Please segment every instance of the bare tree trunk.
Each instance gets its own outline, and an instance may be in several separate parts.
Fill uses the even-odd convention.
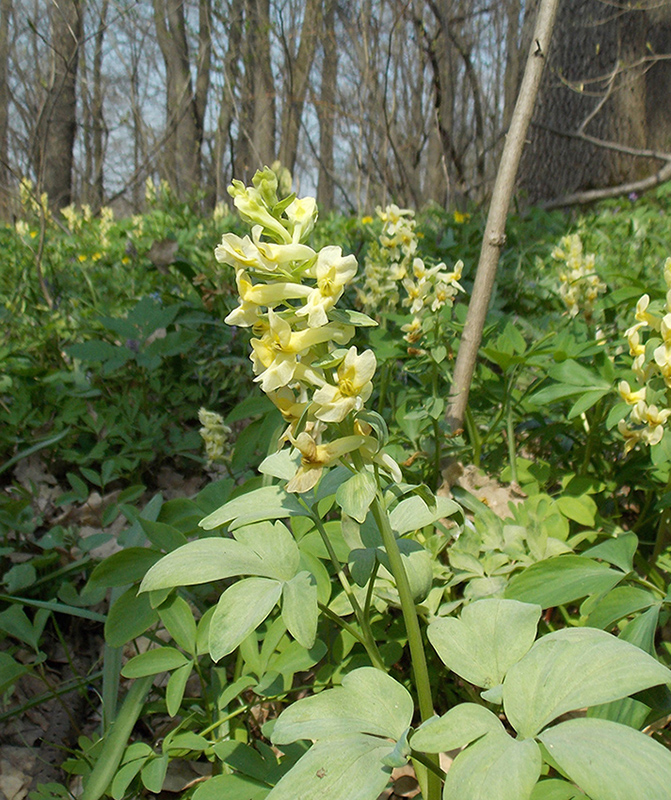
[[[9,163],[8,138],[9,108],[8,72],[9,56],[9,20],[11,12],[11,0],[1,0],[0,5],[0,219],[5,220],[9,218],[11,206],[10,178],[11,174]]]
[[[203,135],[203,117],[206,103],[208,82],[200,74],[203,67],[209,64],[209,0],[202,0],[200,8],[200,27],[199,58],[197,84],[198,94],[194,93],[185,21],[183,0],[153,0],[154,16],[158,41],[166,67],[166,119],[167,133],[164,150],[165,155],[164,168],[166,178],[179,199],[184,199],[199,186],[200,176],[201,148]]]
[[[613,185],[643,177],[658,166],[645,160],[602,148],[596,144],[563,135],[586,132],[596,139],[615,141],[634,148],[649,147],[647,95],[651,89],[645,75],[650,65],[648,12],[630,6],[615,12],[611,3],[598,0],[566,0],[561,9],[557,26],[558,33],[549,67],[543,82],[530,136],[530,145],[525,154],[521,169],[521,183],[531,203],[581,191]],[[669,16],[671,5],[665,0],[656,11],[659,16]],[[667,95],[658,106],[668,110]]]
[[[93,164],[92,175],[92,203],[95,213],[99,211],[104,201],[104,155],[107,132],[103,110],[102,62],[104,33],[106,26],[109,0],[103,0],[101,6],[99,24],[94,41],[93,72],[93,92],[91,108]]]
[[[327,0],[324,13],[322,43],[323,55],[319,103],[317,109],[319,124],[319,170],[317,194],[317,202],[326,213],[332,210],[334,202],[334,136],[336,105],[336,94],[338,63],[338,54],[335,27],[335,8],[336,0]]]
[[[82,33],[82,12],[80,0],[52,0],[50,7],[51,39],[51,75],[44,102],[39,114],[33,146],[39,192],[46,192],[52,208],[59,209],[69,205],[72,199],[73,150],[77,126],[76,115],[76,88],[78,59]]]
[[[297,53],[293,55],[290,41],[285,43],[286,61],[288,67],[281,125],[281,139],[279,157],[281,164],[293,172],[297,156],[300,127],[309,80],[309,75],[314,58],[318,34],[321,0],[307,0],[305,4],[300,44]]]
[[[225,197],[225,188],[228,182],[224,172],[224,156],[226,149],[230,146],[232,121],[236,115],[236,98],[240,76],[238,61],[242,37],[243,15],[244,0],[233,0],[227,14],[226,22],[228,30],[228,40],[226,53],[223,66],[224,85],[220,105],[217,129],[215,133],[214,168],[216,186],[215,195],[217,202]]]
[[[463,428],[471,383],[496,274],[501,249],[505,244],[505,227],[510,200],[514,189],[518,166],[534,107],[549,47],[559,0],[541,0],[535,27],[532,47],[529,54],[522,83],[501,159],[490,205],[476,276],[455,366],[450,400],[446,413],[446,420],[454,432]]]
[[[271,164],[276,159],[275,140],[275,91],[272,67],[270,41],[270,17],[269,0],[246,0],[246,37],[244,41],[244,60],[245,68],[239,124],[239,132],[236,150],[235,176],[247,182],[258,168]]]

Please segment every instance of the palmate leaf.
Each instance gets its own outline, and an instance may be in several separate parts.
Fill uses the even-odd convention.
[[[445,618],[436,620],[429,625],[428,636],[431,643],[446,666],[471,683],[484,688],[491,688],[501,683],[508,670],[525,655],[534,642],[541,611],[539,606],[503,599],[483,599],[468,605],[463,611],[460,618]]]
[[[538,737],[561,769],[593,800],[668,800],[671,796],[671,752],[662,745],[645,735],[626,726],[606,720],[585,718],[578,718],[563,722],[541,733]]]
[[[601,630],[588,628],[572,628],[556,631],[538,640],[524,657],[510,669],[503,683],[503,704],[508,719],[518,733],[524,738],[535,736],[550,722],[566,712],[616,700],[649,687],[671,681],[671,672],[652,657],[640,649]]]

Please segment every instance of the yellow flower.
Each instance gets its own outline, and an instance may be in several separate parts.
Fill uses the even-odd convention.
[[[355,277],[357,270],[357,262],[355,256],[351,255],[343,257],[341,248],[334,246],[326,246],[319,252],[316,265],[314,270],[317,286],[310,291],[306,304],[296,311],[298,317],[307,316],[307,323],[309,327],[319,327],[327,324],[328,320],[327,313],[336,303],[341,296],[345,286]]]
[[[628,382],[623,380],[618,384],[618,391],[623,400],[629,405],[635,406],[640,401],[645,400],[646,392],[646,388],[644,387],[636,392],[632,390]]]
[[[314,487],[317,483],[325,467],[334,463],[346,454],[356,450],[367,440],[365,436],[355,435],[339,438],[327,444],[318,444],[311,434],[304,431],[295,438],[290,437],[292,444],[301,454],[301,463],[296,473],[286,486],[286,490],[290,492],[303,493]]]
[[[361,221],[362,225],[368,225],[373,223],[373,217],[368,215],[362,217]]]
[[[371,395],[373,386],[371,380],[374,374],[376,366],[376,359],[373,351],[367,350],[358,356],[356,346],[351,346],[337,372],[337,385],[326,384],[315,392],[313,400],[319,407],[315,412],[315,417],[326,422],[341,422],[350,412],[360,410],[365,402]]]
[[[470,214],[461,212],[456,209],[453,216],[455,224],[462,224],[466,222],[470,219]]]
[[[78,257],[79,262],[83,262],[87,260],[87,256],[83,254],[80,254]]]
[[[228,314],[225,319],[226,324],[244,327],[249,327],[255,324],[260,313],[260,306],[271,308],[281,304],[287,299],[294,299],[307,296],[311,290],[307,287],[300,284],[283,282],[253,285],[245,272],[239,271],[236,276],[236,280],[240,302],[239,306]]]
[[[127,256],[123,256],[121,260],[121,263],[125,265],[131,263],[131,259]]]
[[[293,242],[298,243],[307,238],[312,231],[317,220],[318,212],[316,201],[314,197],[307,197],[303,198],[296,198],[292,202],[286,209],[285,213],[291,225]]]

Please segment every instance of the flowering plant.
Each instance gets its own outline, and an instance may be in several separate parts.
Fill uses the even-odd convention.
[[[667,290],[665,305],[660,309],[650,303],[650,295],[644,294],[636,304],[635,323],[624,332],[628,342],[630,354],[633,358],[632,370],[640,386],[634,388],[625,380],[620,381],[618,388],[619,394],[629,408],[627,418],[619,420],[618,429],[625,440],[625,455],[640,443],[652,446],[660,443],[665,432],[665,425],[671,414],[668,402],[668,391],[671,386],[671,257],[665,261],[664,274]]]
[[[314,488],[325,467],[356,456],[363,464],[375,464],[397,482],[403,478],[393,459],[381,451],[382,443],[375,432],[382,430],[380,417],[372,426],[370,414],[360,415],[372,393],[376,359],[371,349],[359,353],[355,345],[346,348],[358,326],[376,325],[373,319],[355,311],[336,309],[336,304],[358,272],[355,256],[343,254],[339,246],[327,246],[316,252],[306,243],[318,215],[314,198],[297,199],[293,194],[280,202],[277,197],[278,179],[274,171],[268,168],[256,174],[250,188],[235,180],[230,190],[242,218],[251,224],[251,237],[225,233],[214,254],[219,262],[234,268],[240,303],[224,320],[230,325],[252,328],[251,357],[256,381],[279,410],[288,425],[280,442],[289,442],[300,461],[286,489],[300,494]]]

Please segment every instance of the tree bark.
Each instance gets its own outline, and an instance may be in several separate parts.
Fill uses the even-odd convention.
[[[51,30],[51,73],[48,88],[38,118],[33,146],[33,155],[36,168],[38,193],[46,192],[51,208],[60,209],[70,204],[72,197],[73,151],[77,126],[76,113],[77,98],[76,91],[78,60],[82,34],[82,12],[80,0],[52,0],[49,10]]]
[[[671,51],[671,2],[664,0],[653,11],[620,7],[616,12],[612,3],[598,0],[565,0],[558,18],[556,41],[542,85],[530,135],[530,145],[523,158],[520,183],[531,203],[638,180],[655,171],[659,164],[603,148],[591,142],[561,135],[585,132],[599,140],[614,140],[635,149],[656,148],[669,150],[671,113],[667,96],[671,86],[671,65],[667,62],[654,63],[654,52]]]
[[[243,45],[245,67],[239,118],[239,133],[236,147],[234,173],[236,177],[246,182],[250,180],[256,170],[274,162],[276,158],[275,141],[276,126],[275,121],[275,90],[272,69],[270,38],[270,15],[269,0],[245,0],[246,34]]]
[[[9,92],[7,80],[8,76],[9,52],[9,20],[11,12],[11,0],[0,0],[0,7],[0,219],[5,220],[9,218],[11,206],[10,177],[8,137],[9,123]]]
[[[323,54],[319,102],[317,108],[319,124],[319,165],[317,195],[317,201],[325,213],[332,210],[334,203],[334,136],[336,109],[336,95],[338,64],[338,54],[335,27],[335,0],[326,0],[326,6],[324,11],[322,41]]]
[[[466,320],[459,347],[446,419],[453,432],[463,428],[471,383],[496,274],[501,249],[505,244],[505,226],[511,197],[514,189],[518,166],[541,80],[544,65],[548,55],[553,26],[559,0],[541,0],[535,27],[533,41],[526,65],[524,76],[504,147],[491,200],[479,261]]]
[[[291,42],[285,43],[286,58],[285,83],[285,93],[282,114],[279,159],[282,165],[293,172],[297,157],[300,127],[309,83],[309,76],[315,54],[321,13],[321,0],[307,0],[304,6],[304,14],[302,26],[300,44],[295,55],[291,52]]]
[[[185,199],[198,188],[200,180],[201,154],[204,116],[207,98],[208,79],[203,78],[200,71],[209,64],[209,0],[201,0],[200,11],[199,51],[198,75],[196,81],[197,91],[194,93],[185,21],[183,0],[153,0],[154,16],[158,41],[165,64],[166,74],[166,117],[167,135],[165,140],[163,170],[166,178],[179,199]]]

